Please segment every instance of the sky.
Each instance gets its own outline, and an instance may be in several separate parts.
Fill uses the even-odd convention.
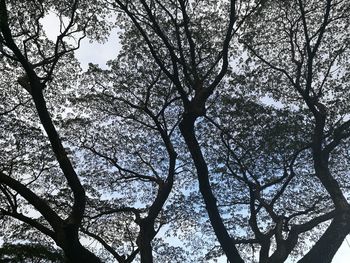
[[[95,41],[92,41],[87,38],[83,39],[81,43],[81,48],[75,51],[75,56],[79,61],[83,70],[87,69],[89,63],[98,64],[102,68],[106,68],[107,61],[116,58],[121,47],[119,43],[118,30],[114,28],[110,33],[108,41],[104,43],[99,43]],[[59,32],[59,22],[58,17],[51,13],[43,18],[41,22],[46,33],[48,38],[53,41],[55,41]]]
[[[342,245],[337,252],[337,253],[333,259],[332,263],[346,263],[350,261],[350,236],[348,235],[346,239],[343,243]]]
[[[99,64],[100,67],[105,68],[107,67],[106,64],[108,60],[116,58],[120,48],[118,35],[118,31],[119,30],[115,29],[111,31],[108,41],[105,43],[98,43],[95,41],[89,41],[89,39],[84,39],[81,43],[80,49],[75,52],[76,57],[79,61],[83,70],[87,69],[89,63]],[[52,13],[42,19],[42,24],[45,31],[49,39],[55,41],[57,36],[59,32],[58,19]],[[342,245],[333,259],[332,263],[345,263],[350,262],[350,234]],[[221,258],[218,263],[226,263],[226,260]]]

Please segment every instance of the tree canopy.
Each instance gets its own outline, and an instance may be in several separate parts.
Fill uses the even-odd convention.
[[[350,96],[349,80],[350,4],[347,0],[248,0],[134,0],[91,0],[29,1],[0,0],[0,146],[0,219],[4,229],[0,236],[8,245],[2,249],[20,248],[41,259],[60,260],[61,250],[66,262],[143,262],[213,262],[226,259],[230,262],[330,262],[350,231],[349,178]],[[119,28],[121,51],[103,67],[91,63],[86,71],[82,70],[73,51],[79,49],[84,38],[104,42],[113,28]],[[41,23],[48,15],[56,17],[60,31],[55,40],[49,39]]]
[[[61,252],[57,251],[51,247],[47,247],[42,245],[36,244],[5,244],[0,248],[1,262],[11,263],[11,262],[15,263],[22,262],[41,263],[50,262],[55,263],[64,262],[63,256]]]

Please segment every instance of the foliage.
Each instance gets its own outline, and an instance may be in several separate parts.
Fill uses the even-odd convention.
[[[0,248],[1,262],[8,262],[8,263],[12,262],[16,263],[21,262],[32,262],[30,263],[38,262],[36,263],[45,262],[54,262],[52,263],[64,262],[63,256],[61,252],[57,251],[50,247],[48,247],[38,244],[5,244]]]
[[[305,1],[301,0],[227,1],[142,0],[132,1],[22,1],[0,0],[0,100],[0,146],[3,151],[0,157],[0,219],[6,230],[0,235],[8,244],[18,242],[47,244],[53,242],[62,249],[66,262],[211,262],[226,258],[231,262],[282,262],[289,260],[304,262],[330,262],[350,229],[349,182],[349,138],[350,134],[349,105],[349,1]],[[121,51],[116,58],[111,57],[105,70],[91,63],[86,72],[82,72],[74,55],[84,37],[103,42],[114,25],[120,29]],[[60,32],[55,42],[48,39],[41,25],[42,18],[50,14],[58,18]],[[45,252],[47,258],[57,253],[42,246],[16,245]]]

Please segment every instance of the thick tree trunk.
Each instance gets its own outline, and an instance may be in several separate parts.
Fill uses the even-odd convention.
[[[216,199],[211,189],[209,178],[209,173],[207,165],[205,160],[202,154],[200,147],[195,135],[194,126],[195,118],[190,115],[184,115],[182,120],[180,126],[181,133],[185,140],[187,146],[190,152],[196,168],[199,184],[200,191],[203,197],[210,221],[215,233],[218,240],[226,256],[230,263],[242,263],[244,262],[240,256],[238,251],[225,226],[220,215],[216,202]]]
[[[298,263],[330,263],[347,235],[349,234],[350,230],[350,213],[343,213],[343,214],[336,216],[330,225],[322,236],[311,249],[303,258],[298,261]]]
[[[77,244],[72,244],[72,247],[64,250],[65,256],[65,261],[68,263],[101,263],[100,259],[91,252],[85,248],[79,243]]]
[[[140,252],[141,262],[142,263],[153,263],[153,259],[152,248],[151,242],[156,234],[156,232],[154,229],[154,224],[153,220],[147,220],[147,218],[143,219],[139,222],[140,229],[139,234],[137,240],[137,244]]]
[[[143,243],[140,247],[139,245],[141,259],[141,263],[153,263],[153,258],[151,242],[143,242]]]
[[[259,263],[267,263],[269,262],[268,258],[269,260],[269,253],[271,244],[269,243],[271,243],[269,239],[268,238],[265,242],[261,242],[261,250],[260,248],[259,259],[260,257]]]
[[[66,223],[61,229],[56,232],[56,241],[57,245],[61,247],[64,253],[65,257],[65,261],[68,263],[101,263],[100,259],[95,255],[83,246],[81,244],[79,240],[78,228],[77,225],[73,224]]]

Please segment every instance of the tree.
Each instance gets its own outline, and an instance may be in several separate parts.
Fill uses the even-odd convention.
[[[115,6],[123,10],[145,41],[155,61],[163,72],[171,81],[181,98],[183,106],[183,113],[179,127],[196,168],[200,188],[212,226],[223,250],[230,261],[242,262],[238,252],[224,225],[216,204],[216,199],[210,187],[208,165],[203,156],[202,151],[195,134],[195,123],[198,118],[205,116],[206,112],[206,103],[227,72],[229,64],[229,52],[231,40],[246,18],[259,7],[260,3],[250,2],[246,3],[233,1],[225,2],[197,2],[179,1],[175,3],[171,1],[167,2],[153,1],[149,3],[145,1],[136,1],[135,3],[116,1]],[[202,15],[206,12],[219,7],[229,9],[228,14],[209,17]],[[204,12],[196,13],[197,9],[202,8]],[[221,23],[227,26],[222,28]],[[174,39],[168,37],[174,35]],[[202,29],[206,26],[206,31]]]
[[[3,235],[4,241],[55,242],[63,251],[67,262],[135,261],[207,262],[224,254],[230,262],[283,262],[294,254],[302,262],[330,262],[345,236],[349,233],[347,192],[349,117],[347,80],[348,66],[347,35],[349,4],[344,1],[251,1],[144,1],[29,1],[21,2],[0,0],[1,87],[3,104],[0,109],[1,145],[4,152],[0,160],[0,188],[1,220],[8,229]],[[82,76],[73,54],[85,36],[99,40],[105,38],[111,26],[106,18],[111,15],[121,29],[122,50],[106,71],[92,64]],[[39,20],[49,12],[57,13],[61,30],[56,42],[48,41]],[[163,231],[187,240],[186,247],[170,246]],[[266,98],[272,98],[281,105],[267,105]],[[197,239],[199,229],[205,234]],[[337,34],[337,42],[330,38]],[[313,245],[309,252],[304,248]]]
[[[46,87],[55,84],[54,77],[60,72],[58,68],[68,70],[62,63],[67,60],[73,60],[70,69],[74,72],[75,68],[72,51],[78,47],[81,39],[87,33],[89,24],[77,24],[81,17],[89,18],[97,26],[96,16],[91,12],[95,5],[83,6],[86,13],[78,12],[78,2],[67,3],[58,1],[53,4],[45,4],[41,1],[31,1],[18,3],[14,1],[0,1],[0,12],[1,48],[3,73],[2,86],[8,85],[5,95],[5,103],[1,112],[3,132],[2,145],[8,153],[4,160],[0,175],[2,198],[2,205],[1,212],[2,216],[9,216],[26,223],[55,241],[63,250],[68,261],[73,262],[99,262],[98,258],[81,245],[78,236],[78,232],[84,213],[86,200],[85,192],[51,117],[44,93]],[[62,188],[67,184],[73,197],[73,203],[66,215],[63,210],[55,211],[44,196],[51,194],[40,191],[36,193],[33,188],[37,188],[44,176],[50,177],[50,173],[61,174],[55,180],[66,180]],[[39,21],[51,7],[56,10],[61,21],[61,31],[55,43],[48,41],[43,32]],[[32,205],[41,215],[37,218],[28,215],[26,211],[28,204]],[[79,39],[76,47],[67,44],[66,39],[75,36]],[[63,77],[57,79],[61,83],[57,88],[63,84],[70,85],[72,80],[65,81]],[[18,109],[23,113],[22,118],[12,114]],[[12,121],[16,121],[19,125],[13,131]],[[32,145],[32,150],[26,146],[28,142]],[[38,149],[38,157],[32,154]],[[41,127],[45,130],[46,135],[42,132]],[[65,24],[64,18],[69,19]],[[36,111],[36,115],[31,114]]]
[[[160,74],[148,74],[155,71],[151,64],[145,64],[146,70],[136,70],[137,62],[130,59],[124,62],[121,55],[119,59],[111,64],[111,70],[103,71],[96,67],[96,65],[91,65],[84,81],[86,87],[74,101],[81,113],[81,109],[87,115],[83,118],[74,118],[69,122],[70,128],[75,130],[70,139],[78,149],[79,153],[84,155],[85,163],[84,172],[90,176],[100,175],[98,180],[94,179],[93,184],[102,189],[110,195],[119,195],[115,200],[111,200],[110,206],[117,206],[117,208],[108,208],[108,204],[104,204],[97,200],[95,204],[90,203],[91,207],[99,212],[94,218],[99,218],[123,212],[133,214],[124,227],[130,228],[130,224],[136,223],[139,230],[130,231],[136,236],[136,243],[142,262],[153,262],[151,242],[165,222],[162,215],[164,203],[168,200],[173,185],[177,167],[177,152],[173,145],[174,130],[178,122],[178,115],[168,115],[168,108],[178,100],[171,88],[164,86],[164,77]],[[164,93],[154,92],[159,89],[164,89]],[[95,224],[101,225],[100,221],[96,220]],[[94,236],[87,232],[83,230],[87,235]],[[107,133],[114,136],[106,136]],[[96,162],[90,161],[96,158]],[[143,81],[139,83],[141,77]],[[91,221],[87,224],[92,225]]]
[[[330,262],[349,231],[347,222],[349,215],[349,204],[346,197],[347,176],[343,173],[348,170],[346,153],[348,148],[349,126],[348,114],[350,106],[342,100],[348,96],[347,62],[348,39],[347,30],[349,23],[347,16],[349,9],[349,4],[344,1],[324,1],[320,2],[304,1],[286,1],[283,5],[272,1],[270,6],[275,10],[268,14],[269,7],[264,10],[247,33],[244,43],[247,49],[258,59],[261,64],[259,71],[265,71],[265,80],[273,82],[268,84],[263,80],[267,93],[287,104],[292,105],[304,111],[308,116],[309,134],[305,142],[311,154],[309,162],[312,167],[313,180],[318,181],[326,193],[325,197],[333,202],[320,205],[324,211],[318,216],[312,218],[309,223],[318,221],[322,218],[332,218],[324,232],[312,248],[299,262]],[[259,32],[257,37],[251,36],[252,32]],[[310,203],[310,212],[316,210]],[[264,28],[256,24],[268,25]],[[291,231],[289,235],[295,234]]]

